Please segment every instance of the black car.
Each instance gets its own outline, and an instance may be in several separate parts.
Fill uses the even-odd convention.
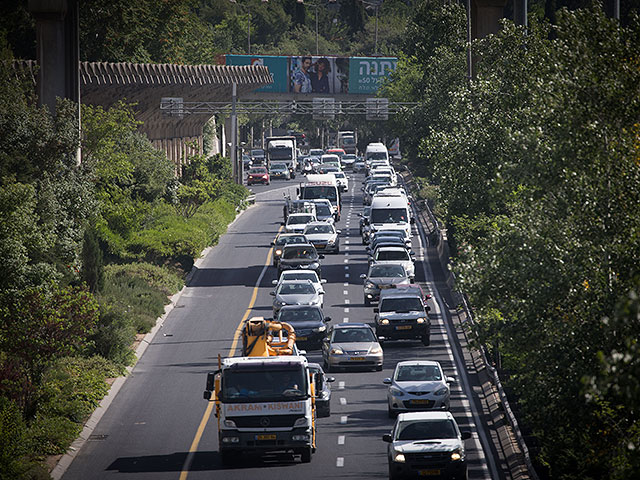
[[[318,278],[322,278],[321,273],[321,266],[319,260],[324,258],[324,255],[318,254],[315,248],[312,244],[290,244],[284,246],[283,251],[278,264],[278,277],[283,270],[298,269],[308,269],[313,270],[318,274]]]
[[[315,349],[320,349],[327,329],[327,322],[331,321],[331,317],[325,317],[320,307],[313,305],[285,305],[281,309],[276,320],[290,324],[294,328],[296,335],[296,343],[300,347],[308,350]]]
[[[329,384],[335,381],[335,377],[326,376],[320,364],[316,363],[309,363],[309,368],[312,374],[314,375],[315,399],[317,415],[319,418],[324,417],[329,417],[331,412],[330,411],[331,389]]]

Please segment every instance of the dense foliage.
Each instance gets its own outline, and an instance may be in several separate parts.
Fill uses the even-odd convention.
[[[421,101],[421,111],[400,119],[399,127],[422,134],[413,144],[417,154],[414,167],[438,185],[439,199],[448,227],[455,237],[457,254],[454,263],[460,288],[469,294],[480,319],[476,333],[509,375],[506,383],[514,390],[524,424],[538,437],[537,462],[539,470],[553,478],[572,479],[630,478],[640,470],[637,451],[640,446],[637,345],[640,322],[637,309],[640,212],[640,24],[636,18],[623,27],[598,8],[560,12],[553,27],[533,21],[528,32],[507,23],[499,34],[474,43],[475,78],[467,82],[464,52],[458,36],[434,38],[429,22],[449,25],[448,32],[460,31],[460,13],[456,8],[434,6],[417,12],[406,52],[397,80],[387,88],[391,96]]]

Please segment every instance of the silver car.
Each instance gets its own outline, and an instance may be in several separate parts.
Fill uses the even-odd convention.
[[[408,411],[435,410],[448,410],[450,403],[450,389],[449,384],[456,380],[451,377],[446,377],[439,363],[435,361],[419,360],[398,362],[392,377],[384,379],[383,383],[389,386],[387,396],[389,417],[394,418],[399,412]]]
[[[410,283],[414,283],[415,277],[415,271],[414,258],[410,253],[410,251],[403,247],[383,247],[377,248],[373,255],[372,260],[373,264],[399,264],[403,266],[410,279]]]
[[[374,264],[370,266],[367,274],[363,274],[359,277],[364,279],[364,303],[367,307],[372,303],[379,300],[381,290],[394,287],[396,285],[409,284],[410,280],[403,266],[398,264]]]
[[[332,326],[323,342],[322,351],[325,370],[329,372],[339,368],[355,367],[368,368],[380,371],[383,365],[383,351],[373,330],[369,325],[361,323],[345,323]]]
[[[273,312],[275,317],[283,305],[315,305],[322,308],[323,304],[323,300],[324,290],[316,288],[312,282],[308,280],[294,280],[282,282],[271,295],[275,297],[273,303]]]
[[[328,252],[339,253],[340,249],[340,243],[339,238],[340,230],[336,230],[334,224],[326,222],[315,222],[307,224],[304,230],[304,235],[315,248],[319,252],[327,251]]]

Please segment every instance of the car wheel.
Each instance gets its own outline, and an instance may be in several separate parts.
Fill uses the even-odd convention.
[[[410,283],[413,284],[415,283],[415,276],[411,277],[410,278]]]
[[[364,305],[366,306],[370,306],[371,304],[371,300],[369,298],[365,297],[364,300]]]
[[[375,367],[375,371],[382,371],[383,369],[383,365],[380,365]]]
[[[396,474],[395,475],[390,466],[389,469],[389,479],[392,480],[400,480],[402,477],[400,475]]]
[[[425,346],[429,346],[430,344],[430,336],[428,335],[426,335],[422,337],[422,344]]]
[[[238,457],[237,456],[234,452],[229,452],[221,451],[220,454],[221,462],[223,466],[233,466],[236,462]]]
[[[388,406],[388,418],[392,419],[396,418],[397,414]]]
[[[339,254],[340,252],[340,248],[341,247],[337,246],[335,252],[335,254]]]
[[[304,463],[310,463],[311,461],[312,451],[311,447],[308,447],[300,451],[301,455],[301,462]]]

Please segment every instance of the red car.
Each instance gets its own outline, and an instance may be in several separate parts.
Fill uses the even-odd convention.
[[[247,180],[247,185],[251,185],[256,183],[260,183],[268,185],[270,184],[270,176],[268,171],[266,167],[258,166],[259,167],[254,167],[249,170]]]

